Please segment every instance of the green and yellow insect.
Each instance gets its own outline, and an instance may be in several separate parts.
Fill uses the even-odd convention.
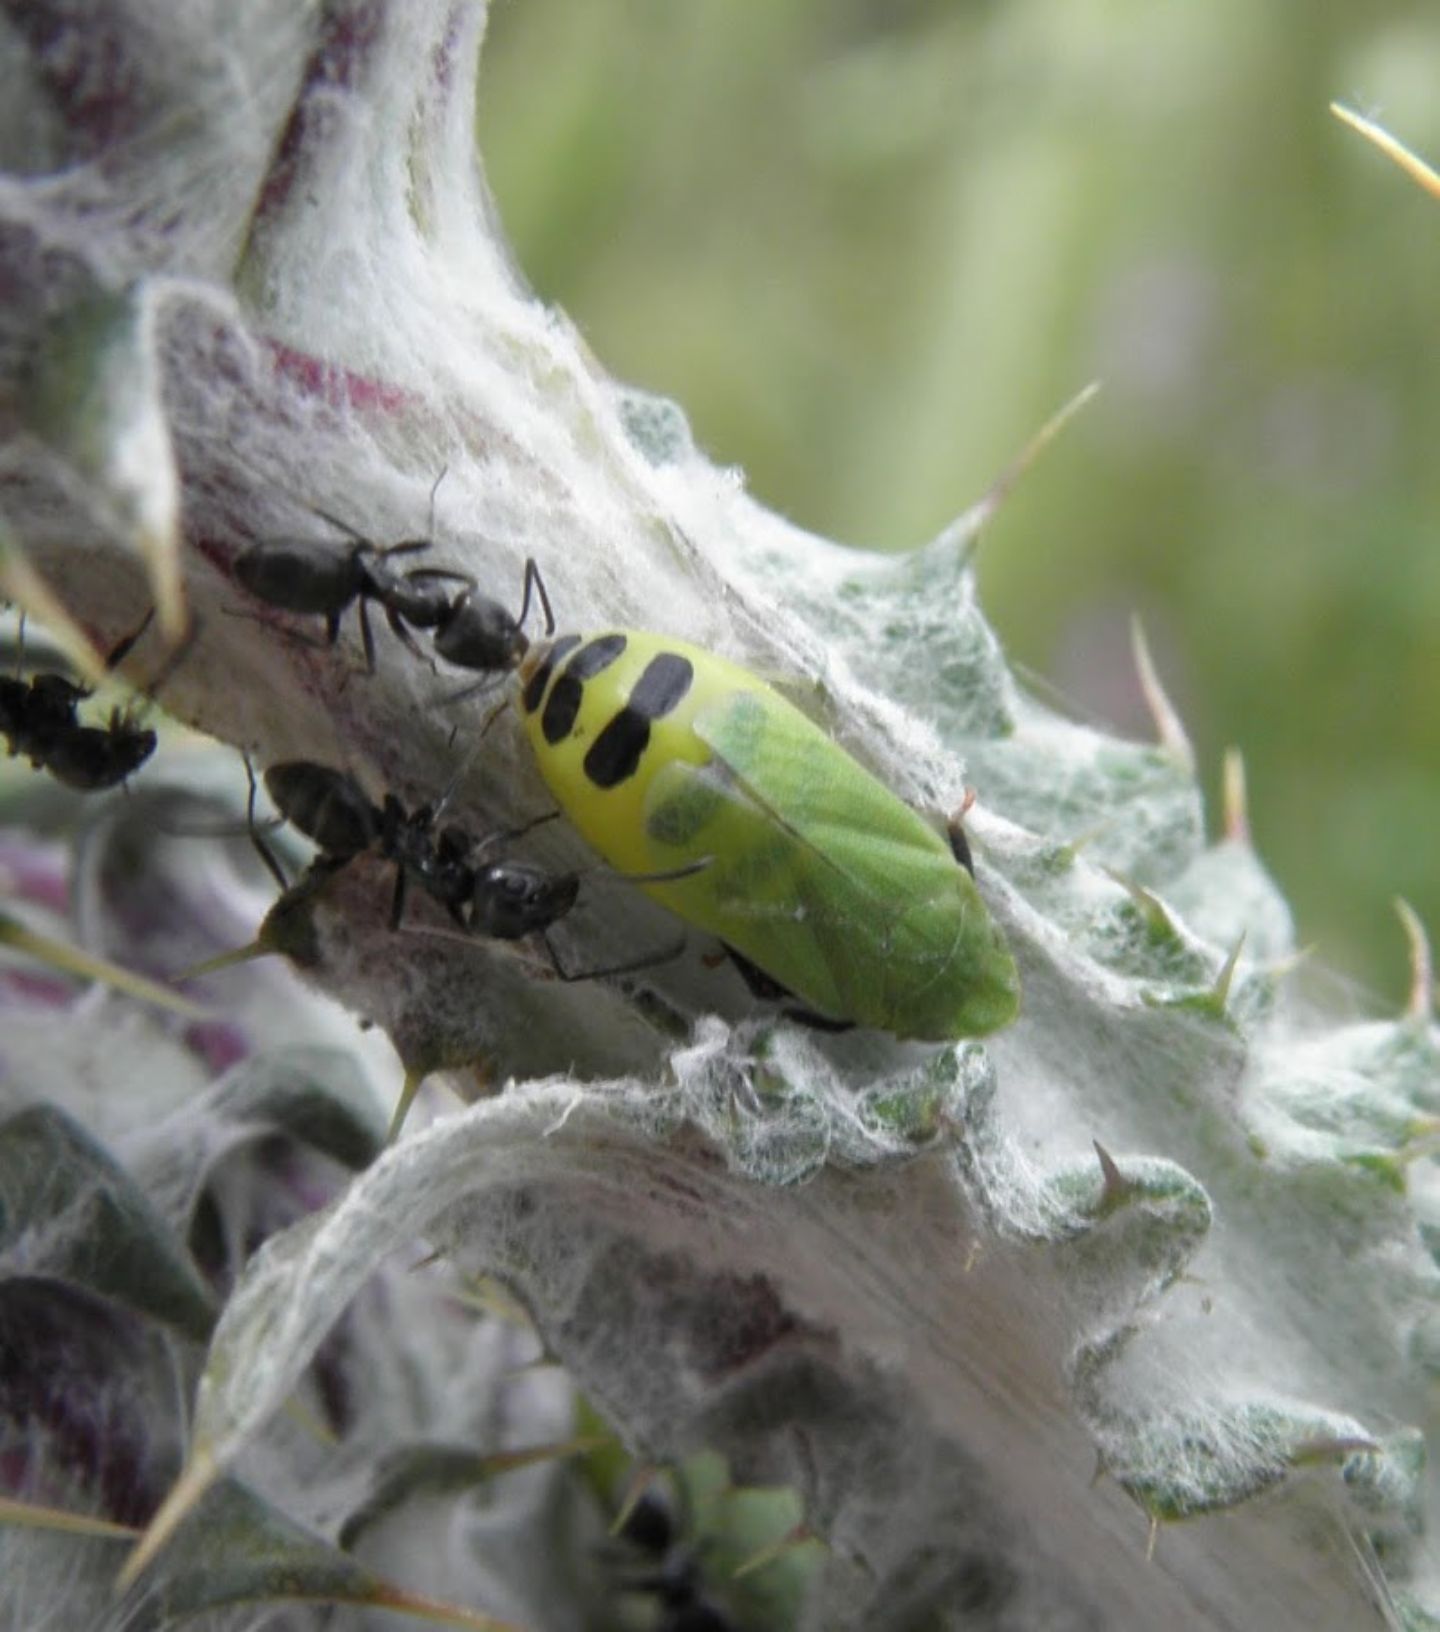
[[[543,777],[566,815],[607,863],[626,874],[658,873],[709,857],[709,865],[683,880],[642,886],[656,901],[718,938],[822,1020],[875,1027],[909,1039],[942,1040],[987,1034],[1013,1021],[1019,1009],[1019,982],[1014,962],[976,887],[958,829],[950,843],[768,684],[732,662],[666,635],[617,630],[547,639],[517,651],[523,720]]]

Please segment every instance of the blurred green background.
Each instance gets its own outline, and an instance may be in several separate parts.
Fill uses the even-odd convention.
[[[1130,661],[1127,618],[1136,609],[1199,752],[1212,814],[1224,746],[1244,751],[1255,840],[1296,907],[1301,940],[1394,1006],[1406,989],[1406,952],[1390,899],[1405,894],[1440,941],[1440,349],[1440,206],[1326,112],[1337,98],[1378,119],[1416,151],[1440,162],[1440,7],[1343,0],[1005,0],[509,0],[492,11],[480,133],[488,170],[523,267],[541,294],[565,307],[615,374],[678,398],[714,459],[745,468],[752,492],[806,526],[852,543],[896,549],[924,541],[975,498],[1054,408],[1095,377],[1106,389],[1026,478],[981,545],[983,601],[1010,651],[1088,712],[1129,733],[1149,735]]]

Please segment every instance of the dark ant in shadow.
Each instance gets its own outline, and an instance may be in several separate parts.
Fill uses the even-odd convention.
[[[381,606],[391,629],[415,657],[428,661],[409,631],[443,626],[455,603],[447,583],[475,584],[470,574],[450,569],[417,566],[401,572],[391,559],[416,554],[432,548],[436,495],[446,473],[443,469],[431,490],[428,536],[380,547],[339,518],[313,505],[312,511],[352,541],[345,548],[314,538],[289,537],[260,540],[235,556],[233,575],[248,592],[270,606],[292,613],[325,617],[327,645],[337,643],[342,615],[357,601],[367,674],[376,672],[375,642],[369,615],[370,602]]]
[[[45,672],[24,680],[17,676],[0,676],[0,732],[6,737],[11,757],[25,755],[33,766],[47,771],[64,785],[80,791],[101,791],[121,784],[150,758],[158,744],[155,731],[141,724],[135,703],[114,708],[106,725],[90,725],[79,720],[78,707],[92,695],[91,689],[57,673]],[[116,670],[144,634],[155,614],[152,607],[136,629],[121,639],[105,658],[106,672]],[[196,634],[194,628],[175,649],[145,693],[147,706],[187,654]]]
[[[640,1495],[621,1523],[617,1537],[634,1560],[611,1557],[616,1567],[614,1581],[624,1591],[653,1598],[659,1608],[651,1632],[738,1632],[737,1624],[706,1590],[698,1549],[679,1540],[675,1516],[668,1501],[653,1487]]]
[[[556,811],[518,828],[477,840],[456,824],[439,825],[449,791],[436,803],[409,810],[391,794],[378,807],[349,774],[307,760],[274,764],[263,774],[266,789],[279,814],[315,843],[320,852],[313,866],[322,872],[338,870],[360,855],[373,851],[397,868],[390,914],[391,928],[400,928],[408,887],[412,881],[444,906],[463,936],[513,941],[538,933],[556,978],[569,982],[633,973],[676,956],[684,944],[622,963],[583,971],[566,970],[546,931],[574,907],[584,875],[578,872],[551,873],[530,863],[491,857],[494,850],[558,816]],[[663,874],[630,876],[597,869],[594,875],[634,883],[667,882],[702,870],[709,858]],[[250,832],[262,859],[284,890],[290,887],[273,855],[261,841],[254,824],[254,781],[251,777]]]

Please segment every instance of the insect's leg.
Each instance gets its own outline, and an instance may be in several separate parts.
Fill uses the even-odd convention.
[[[556,977],[562,982],[570,983],[633,973],[671,961],[683,953],[686,943],[686,938],[682,931],[678,941],[659,952],[652,953],[617,964],[570,972],[565,968],[546,930],[541,932],[540,937]]]
[[[395,886],[393,891],[390,916],[390,929],[394,931],[399,929],[402,921],[407,891],[408,877],[406,867],[397,860]]]
[[[406,573],[406,579],[447,580],[465,583],[472,591],[478,587],[478,581],[473,574],[456,569],[422,567],[412,569]]]
[[[276,857],[260,836],[255,817],[255,809],[257,794],[257,781],[249,755],[242,756],[246,771],[248,787],[246,814],[247,830],[252,843],[263,864],[275,879],[283,893],[289,889],[289,883]]]
[[[166,657],[159,670],[145,688],[145,695],[149,703],[154,703],[159,691],[173,676],[192,651],[200,632],[200,621],[193,618],[183,636]],[[132,645],[149,622],[154,612],[153,607],[140,627],[123,645]],[[112,666],[116,660],[113,652],[107,662],[107,668]]]
[[[446,706],[467,700],[472,697],[493,689],[504,683],[505,675],[493,675],[469,684],[459,690],[445,695],[439,699],[440,706]]]
[[[659,884],[680,881],[702,872],[714,864],[715,857],[708,855],[673,868],[644,873],[625,873],[602,866],[590,869],[587,876],[601,882],[617,882],[639,885]]]
[[[347,536],[358,545],[367,544],[363,535],[345,521],[319,506],[303,500],[298,500],[304,507]]]
[[[21,677],[23,670],[24,646],[27,615],[26,611],[22,608],[19,614],[17,633],[15,676],[17,680]],[[12,747],[11,754],[13,758],[15,751]]]
[[[438,673],[434,661],[419,647],[404,620],[394,608],[386,606],[386,620],[392,630],[409,652],[419,661],[429,666],[433,673]],[[366,616],[362,605],[362,619]]]
[[[731,946],[725,949],[753,997],[766,1002],[781,1002],[794,996],[792,992]],[[855,1022],[832,1019],[798,1005],[787,1005],[780,1010],[784,1017],[815,1030],[838,1033],[853,1029]]]
[[[836,1034],[847,1032],[855,1028],[856,1022],[830,1018],[800,1007],[788,1006],[781,1010],[783,1017],[813,1030]]]
[[[374,639],[368,612],[368,598],[361,595],[359,607],[359,617],[367,675],[373,676],[376,671],[376,661]]]
[[[968,841],[963,828],[963,818],[975,801],[974,789],[967,789],[960,808],[952,814],[947,823],[947,832],[951,849],[957,861],[973,878],[974,874],[973,861]]]
[[[129,634],[121,638],[105,657],[104,666],[107,671],[113,671],[123,662],[148,628],[155,614],[155,607],[152,605],[136,628]]]
[[[790,991],[733,947],[726,946],[725,951],[750,992],[755,998],[768,1002],[777,1002],[794,995]]]
[[[326,614],[326,644],[333,647],[338,641],[342,612],[338,610]],[[363,600],[362,602],[362,617],[363,615]]]

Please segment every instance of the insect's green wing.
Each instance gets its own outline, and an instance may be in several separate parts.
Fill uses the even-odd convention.
[[[793,707],[771,694],[730,693],[697,714],[692,727],[714,756],[704,767],[674,761],[657,774],[647,802],[647,830],[662,854],[711,855],[713,863],[684,886],[683,915],[716,933],[820,1013],[917,1037],[946,1038],[989,1031],[1013,1018],[1016,1006],[1014,967],[970,880],[937,833]]]

